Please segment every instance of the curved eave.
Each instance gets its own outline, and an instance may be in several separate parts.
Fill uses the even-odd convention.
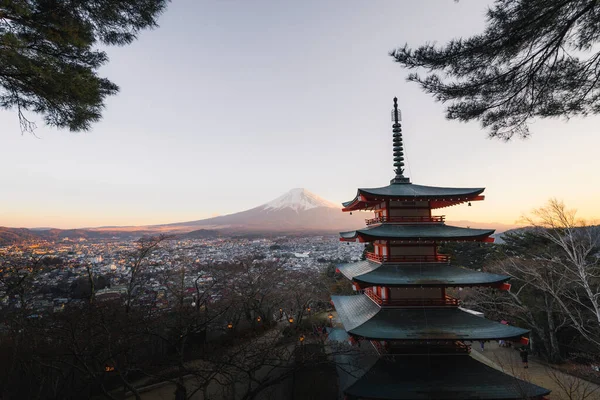
[[[360,287],[376,286],[397,287],[481,287],[485,286],[498,287],[509,280],[510,276],[487,273],[443,264],[379,264],[368,260],[354,263],[339,265],[338,268],[341,273]]]
[[[357,277],[371,272],[382,266],[382,264],[367,260],[361,261],[348,263],[344,263],[336,265],[337,270],[345,276],[348,280],[353,280]]]
[[[436,241],[486,241],[493,242],[493,238],[489,238],[496,230],[476,229],[466,228],[443,225],[403,225],[383,224],[372,227],[354,231],[340,232],[340,241],[347,241],[369,242],[380,239],[384,240],[415,241],[429,240]]]
[[[471,198],[457,199],[448,199],[434,200],[430,201],[430,205],[431,209],[436,209],[448,207],[461,204],[468,202],[479,201],[483,201],[486,197],[482,195],[478,195]]]
[[[516,339],[527,334],[528,330],[488,320],[471,314],[456,308],[439,308],[419,309],[397,308],[380,308],[365,295],[355,295],[353,296],[332,296],[332,300],[344,327],[349,334],[362,338],[373,340],[481,340]]]
[[[429,186],[407,183],[401,183],[399,184],[391,184],[385,187],[373,188],[359,188],[357,193],[368,197],[379,196],[405,198],[413,199],[414,198],[429,198],[433,199],[438,198],[463,197],[472,197],[481,194],[486,188],[454,188]]]
[[[368,199],[361,195],[359,188],[359,192],[356,197],[352,200],[347,202],[343,202],[342,205],[343,206],[342,211],[345,212],[351,211],[364,210],[369,209],[375,206],[381,202],[381,200],[375,199]]]
[[[446,207],[470,201],[476,201],[485,199],[481,194],[486,188],[457,188],[435,187],[412,184],[392,184],[385,187],[375,188],[359,188],[357,194],[353,200],[342,203],[343,207],[342,211],[351,211],[368,209],[384,200],[411,201],[430,201],[431,208],[439,208]]]
[[[481,363],[468,355],[410,355],[406,356],[398,356],[392,359],[380,358],[373,364],[364,369],[365,373],[351,381],[350,385],[343,389],[344,393],[352,398],[360,398],[396,400],[435,399],[484,399],[488,400],[531,399],[538,399],[549,394],[550,390],[519,379]]]
[[[347,332],[353,335],[374,340],[465,340],[480,340],[517,339],[524,335],[528,334],[528,330],[502,324],[479,317],[454,308],[433,308],[431,309],[382,309],[377,315],[358,327]]]

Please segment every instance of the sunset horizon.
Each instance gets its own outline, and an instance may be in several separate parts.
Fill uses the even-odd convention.
[[[490,221],[509,224],[555,197],[587,219],[599,218],[600,187],[592,183],[600,166],[600,137],[595,133],[600,117],[537,120],[530,125],[531,137],[506,141],[487,138],[488,132],[475,122],[463,123],[445,120],[443,107],[405,78],[407,74],[387,54],[402,45],[432,40],[443,42],[480,31],[484,23],[485,5],[473,0],[457,2],[390,3],[384,8],[357,3],[352,7],[338,7],[313,1],[289,6],[266,3],[255,5],[218,2],[202,7],[192,1],[173,2],[160,18],[160,29],[142,32],[131,46],[107,48],[110,61],[101,71],[122,87],[119,94],[108,99],[102,118],[89,132],[74,133],[49,127],[33,114],[29,117],[39,125],[33,133],[21,133],[18,116],[11,111],[0,112],[0,130],[3,142],[0,152],[0,167],[6,172],[1,180],[0,226],[67,228],[112,225],[147,225],[206,218],[245,210],[267,202],[294,187],[305,187],[336,204],[346,201],[355,194],[347,188],[384,186],[392,177],[391,129],[389,113],[395,96],[402,114],[407,172],[413,183],[453,187],[486,187],[486,201],[473,207],[447,211],[451,220]],[[196,14],[221,23],[194,24]],[[410,24],[398,24],[396,16],[401,14]],[[195,28],[182,31],[182,23]]]

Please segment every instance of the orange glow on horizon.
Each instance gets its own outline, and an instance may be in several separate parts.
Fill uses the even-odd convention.
[[[31,207],[22,207],[17,211],[6,211],[9,207],[4,208],[0,213],[0,226],[19,228],[46,228],[73,229],[107,227],[140,227],[198,220],[205,219],[237,212],[257,206],[251,204],[236,210],[225,210],[221,212],[193,212],[189,211],[173,212],[169,210],[158,210],[152,213],[145,210],[119,210],[109,209],[97,210],[81,208],[69,209],[65,208],[57,209],[47,212]],[[530,214],[532,210],[547,204],[548,198],[543,198],[534,192],[526,192],[519,195],[515,194],[513,201],[506,202],[507,193],[501,193],[486,190],[486,200],[479,202],[473,202],[471,208],[464,204],[437,210],[436,214],[445,215],[447,223],[457,225],[467,225],[471,223],[484,224],[489,223],[506,225],[512,227],[525,225],[522,220],[522,216]],[[599,219],[600,213],[597,206],[600,201],[600,196],[578,196],[572,195],[563,197],[557,196],[558,200],[563,200],[567,207],[577,210],[577,216],[591,223]]]

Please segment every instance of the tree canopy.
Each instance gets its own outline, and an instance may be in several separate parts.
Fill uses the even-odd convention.
[[[497,0],[487,12],[487,23],[483,33],[464,39],[454,39],[444,46],[428,43],[414,49],[406,45],[389,53],[403,67],[410,69],[423,69],[427,71],[425,77],[412,72],[407,79],[418,83],[426,93],[432,94],[437,101],[448,103],[446,114],[448,119],[463,121],[479,120],[489,130],[490,136],[507,140],[516,135],[523,137],[529,136],[528,124],[534,118],[586,116],[600,113],[600,52],[597,45],[600,39],[600,3],[595,0]]]
[[[105,98],[118,92],[118,86],[106,78],[98,76],[98,69],[108,61],[107,53],[95,48],[99,45],[125,45],[134,41],[141,30],[157,26],[157,17],[165,10],[168,0],[0,0],[0,108],[17,111],[22,131],[32,131],[36,125],[25,116],[27,111],[43,115],[45,121],[48,125],[73,131],[89,130],[91,124],[101,119]]]

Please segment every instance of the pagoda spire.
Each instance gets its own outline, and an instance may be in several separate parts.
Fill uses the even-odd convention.
[[[398,109],[397,98],[394,96],[394,108],[392,111],[393,144],[394,164],[396,176],[389,183],[410,183],[409,178],[404,176],[404,152],[402,138],[402,131],[400,122],[401,120],[401,114]]]

